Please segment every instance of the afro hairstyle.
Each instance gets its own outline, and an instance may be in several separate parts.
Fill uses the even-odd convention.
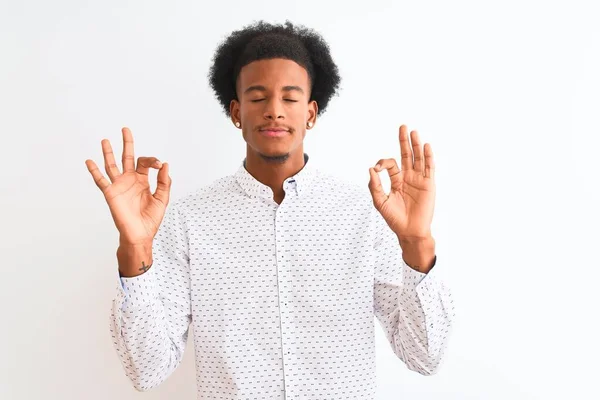
[[[333,95],[337,93],[341,79],[339,75],[338,68],[331,57],[328,45],[320,34],[311,29],[301,25],[295,25],[286,20],[285,25],[277,24],[271,24],[261,20],[253,23],[231,33],[216,49],[208,75],[210,86],[213,90],[226,115],[230,117],[230,103],[233,99],[238,100],[236,89],[236,82],[242,67],[254,61],[263,59],[282,58],[292,60],[307,70],[311,86],[311,93],[309,101],[315,100],[318,105],[318,116],[323,113]]]

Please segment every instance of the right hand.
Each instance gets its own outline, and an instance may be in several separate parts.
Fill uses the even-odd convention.
[[[105,164],[105,170],[111,182],[106,179],[93,161],[89,159],[84,161],[96,184],[102,192],[107,202],[116,226],[120,233],[120,244],[133,246],[140,245],[151,245],[164,216],[169,200],[172,181],[168,173],[168,163],[162,163],[155,157],[139,157],[137,163],[137,169],[134,162],[133,137],[131,131],[125,126],[122,130],[123,138],[123,152],[122,156],[123,172],[121,173],[116,163],[110,142],[105,138],[101,141]],[[154,195],[150,191],[148,173],[150,168],[158,169],[157,185]]]

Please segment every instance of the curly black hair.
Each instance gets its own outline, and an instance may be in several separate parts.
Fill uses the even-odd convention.
[[[323,113],[333,95],[337,93],[341,80],[337,66],[332,59],[328,45],[319,33],[302,25],[296,25],[286,20],[285,25],[279,24],[271,24],[261,20],[253,23],[231,33],[218,47],[213,57],[208,76],[210,85],[227,116],[230,116],[230,103],[233,99],[238,100],[236,90],[236,82],[241,68],[251,62],[263,59],[280,58],[288,59],[296,62],[307,70],[311,86],[311,95],[309,101],[315,100],[318,105],[318,116]]]

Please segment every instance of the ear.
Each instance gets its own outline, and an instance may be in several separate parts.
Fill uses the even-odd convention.
[[[234,99],[230,101],[230,116],[233,124],[235,125],[236,121],[241,123],[240,112],[240,105],[238,101]]]
[[[316,122],[316,121],[318,110],[318,106],[317,102],[314,100],[308,103],[308,110],[307,123],[312,121],[312,124],[313,128]]]

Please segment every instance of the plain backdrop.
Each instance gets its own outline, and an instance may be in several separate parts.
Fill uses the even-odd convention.
[[[341,91],[305,139],[305,149],[315,166],[366,187],[370,168],[381,158],[399,157],[398,126],[405,124],[433,146],[437,191],[433,229],[440,273],[454,292],[457,316],[446,359],[438,374],[427,378],[405,368],[376,325],[378,399],[528,399],[597,398],[598,346],[599,213],[600,13],[594,1],[411,2],[403,1],[162,1],[0,1],[0,113],[1,153],[0,398],[8,400],[195,399],[196,392],[192,340],[181,365],[162,386],[145,393],[137,393],[125,376],[110,339],[108,317],[117,282],[116,252],[118,235],[107,206],[84,163],[89,157],[104,169],[100,141],[109,138],[120,161],[122,126],[132,128],[136,156],[155,156],[170,163],[173,200],[236,170],[245,155],[245,141],[217,104],[206,77],[215,47],[228,33],[258,19],[280,23],[288,20],[314,28],[325,37],[342,76]]]

